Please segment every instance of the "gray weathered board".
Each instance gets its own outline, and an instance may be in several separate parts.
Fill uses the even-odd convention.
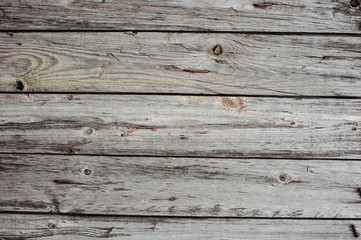
[[[0,156],[0,170],[1,191],[0,211],[69,213],[82,214],[102,214],[152,216],[207,216],[230,217],[281,217],[304,218],[361,218],[361,182],[360,177],[361,161],[350,161],[263,159],[194,158],[140,157],[65,156],[47,155],[27,155],[7,154]]]
[[[67,216],[33,215],[0,214],[0,225],[3,227],[0,230],[0,235],[7,239],[21,239],[34,238],[38,239],[67,240],[80,239],[84,240],[99,239],[146,240],[156,239],[157,240],[166,240],[170,239],[179,240],[189,239],[206,240],[211,240],[228,239],[232,240],[241,239],[265,239],[269,240],[288,239],[335,239],[339,240],[348,239],[355,239],[359,234],[361,227],[361,222],[358,220],[348,220],[344,221],[336,220],[296,220],[290,219],[286,220],[254,219],[196,219],[174,218],[157,218],[91,217]]]
[[[360,5],[359,0],[309,0],[227,0],[223,1],[215,0],[156,0],[152,1],[138,0],[127,1],[105,0],[86,1],[82,0],[64,0],[50,1],[28,0],[24,1],[2,0],[0,4],[0,28],[8,30],[27,30],[31,29],[40,30],[127,30],[153,30],[170,31],[174,30],[209,31],[256,31],[279,32],[304,32],[353,33],[361,33]]]
[[[150,33],[90,33],[2,33],[0,39],[0,91],[92,92],[124,92],[151,93],[216,94],[294,96],[300,95],[315,96],[361,96],[361,37],[280,35],[240,34]]]
[[[140,0],[128,1],[106,0],[0,0],[0,239],[92,239],[97,238],[132,239],[352,239],[360,237],[361,215],[361,0],[224,0]]]
[[[228,157],[325,158],[360,159],[361,153],[361,99],[309,99],[287,98],[191,96],[134,95],[36,94],[1,94],[0,99],[0,138],[1,152],[42,153],[148,155]]]

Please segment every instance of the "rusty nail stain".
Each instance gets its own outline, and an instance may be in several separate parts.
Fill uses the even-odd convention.
[[[221,46],[221,45],[218,44],[212,48],[212,50],[213,54],[218,55],[222,54],[223,50]]]
[[[121,133],[121,137],[124,137],[133,132],[138,128],[133,128],[131,129],[126,132],[122,134]]]
[[[262,8],[270,6],[274,5],[272,4],[274,3],[269,3],[265,2],[267,3],[259,3],[253,4],[253,6],[258,8]]]
[[[209,73],[209,71],[207,70],[197,70],[183,69],[183,71],[191,73]]]

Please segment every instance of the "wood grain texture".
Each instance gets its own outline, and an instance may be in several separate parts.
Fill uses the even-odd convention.
[[[1,165],[0,179],[1,183],[0,211],[72,213],[154,216],[214,216],[229,217],[281,217],[304,218],[361,218],[360,176],[361,162],[357,161],[300,160],[266,159],[188,158],[76,156],[40,155],[7,155],[0,155]]]
[[[148,240],[152,239],[161,240],[176,239],[174,240],[197,239],[211,240],[226,239],[265,239],[269,240],[288,239],[355,239],[354,233],[351,229],[353,225],[357,232],[361,229],[361,224],[359,220],[332,221],[324,220],[287,220],[247,219],[193,219],[161,218],[131,218],[109,217],[87,217],[67,216],[33,215],[0,214],[0,223],[2,227],[0,230],[0,236],[6,239],[21,239],[25,238],[48,239],[59,239],[63,240],[74,239],[97,239]]]
[[[66,0],[50,1],[28,0],[24,1],[2,0],[0,4],[0,28],[7,30],[26,30],[30,29],[39,30],[125,30],[160,30],[225,31],[255,31],[278,32],[321,32],[344,33],[360,33],[360,4],[350,4],[350,0],[301,0],[297,1],[289,0],[266,1],[250,0],[239,1],[233,0],[220,1],[210,0],[173,0],[169,1],[163,0],[148,1],[142,0],[125,1],[107,0],[88,1],[80,0]]]
[[[355,37],[305,36],[241,34],[145,33],[93,33],[2,33],[0,39],[0,91],[20,91],[83,92],[127,92],[150,93],[215,94],[277,95],[290,96],[360,96],[361,82],[361,38]]]
[[[361,123],[361,99],[319,99],[236,97],[186,96],[132,95],[87,95],[43,94],[1,94],[0,99],[0,140],[1,152],[36,153],[45,153],[145,155],[231,157],[325,158],[360,159],[361,149],[361,133],[359,127]]]

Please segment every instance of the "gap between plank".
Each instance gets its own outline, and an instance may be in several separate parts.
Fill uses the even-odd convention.
[[[33,33],[40,32],[38,33],[47,32],[123,32],[146,33],[185,33],[208,34],[242,34],[275,35],[296,35],[301,36],[299,35],[322,36],[334,36],[357,37],[361,37],[361,33],[346,33],[324,32],[321,33],[317,32],[275,32],[269,31],[271,32],[245,31],[203,31],[181,30],[142,30],[132,29],[114,30],[98,29],[100,30],[92,29],[81,29],[77,30],[71,29],[63,29],[65,30],[57,29],[49,29],[45,30],[41,29],[36,30],[20,29],[9,29],[7,30],[0,30],[0,32],[5,33],[9,32],[14,33]]]
[[[244,94],[213,94],[181,93],[162,93],[144,92],[140,93],[126,92],[47,92],[49,91],[43,92],[39,91],[27,92],[12,92],[0,91],[0,94],[25,94],[30,95],[28,94],[57,95],[65,95],[69,94],[76,95],[122,95],[127,96],[125,95],[156,96],[190,96],[213,97],[246,97],[269,98],[281,98],[304,99],[316,99],[320,98],[325,99],[360,99],[361,96],[324,96],[302,95],[266,95]]]
[[[273,160],[286,161],[290,160],[309,161],[342,161],[355,162],[361,161],[361,159],[342,159],[334,158],[336,159],[324,158],[292,158],[270,157],[225,157],[221,156],[217,157],[201,156],[184,156],[174,155],[176,156],[170,155],[124,155],[100,154],[83,154],[85,153],[77,154],[52,153],[38,153],[6,152],[0,152],[0,155],[32,155],[47,156],[45,155],[52,156],[78,156],[101,157],[131,157],[158,158],[188,158],[211,159],[238,159],[243,160],[247,159],[249,160],[253,159],[258,160]]]
[[[275,220],[296,220],[294,221],[303,220],[312,220],[316,221],[320,220],[337,221],[360,221],[361,218],[303,218],[281,217],[230,217],[222,216],[224,217],[216,216],[188,216],[166,215],[127,215],[105,214],[91,214],[67,213],[62,213],[40,212],[28,212],[6,211],[0,211],[0,214],[5,214],[28,215],[41,215],[62,216],[87,217],[97,217],[102,218],[102,217],[125,218],[148,218],[181,219],[195,219],[199,220],[214,219],[233,219],[237,220],[250,219]]]

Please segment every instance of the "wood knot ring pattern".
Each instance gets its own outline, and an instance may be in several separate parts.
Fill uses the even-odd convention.
[[[59,79],[54,79],[52,76],[54,75],[54,71],[58,73],[62,71],[61,66],[62,65],[58,65],[58,60],[54,57],[52,52],[47,52],[44,50],[30,50],[18,49],[12,52],[8,51],[3,52],[0,57],[0,61],[6,64],[7,71],[8,77],[10,76],[18,81],[21,81],[25,88],[21,91],[36,91],[36,88],[41,85],[46,86],[51,86],[55,80],[59,84]],[[14,86],[14,82],[10,83]],[[64,81],[60,80],[63,84]]]

